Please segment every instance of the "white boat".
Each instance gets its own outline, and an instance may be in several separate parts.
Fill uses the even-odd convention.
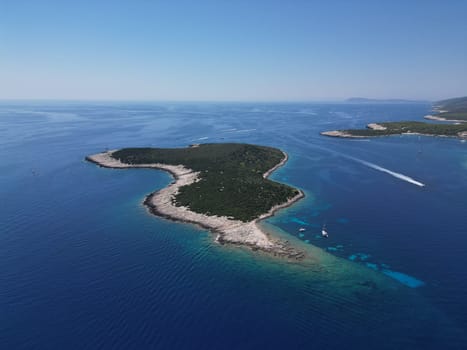
[[[328,235],[329,237],[327,230],[326,232],[325,226],[323,226],[322,231],[321,233],[322,237],[328,238]]]
[[[304,228],[299,228],[299,232],[303,232],[307,229]]]

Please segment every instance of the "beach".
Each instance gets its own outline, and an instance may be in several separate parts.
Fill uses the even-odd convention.
[[[149,168],[167,171],[174,177],[174,181],[166,187],[150,194],[144,200],[144,204],[152,214],[172,220],[195,224],[210,231],[215,234],[215,241],[221,244],[231,244],[249,247],[254,250],[260,250],[276,256],[299,261],[305,257],[305,252],[292,246],[288,241],[273,237],[270,232],[266,232],[258,223],[263,220],[274,215],[276,211],[289,206],[305,196],[300,189],[298,194],[284,203],[272,207],[268,212],[261,215],[256,219],[248,222],[233,219],[223,216],[206,215],[192,211],[187,207],[175,205],[175,198],[179,191],[180,187],[189,185],[199,181],[199,173],[180,165],[170,165],[158,163],[150,164],[125,164],[111,156],[117,150],[111,150],[86,157],[87,160],[103,167],[116,169],[135,168]],[[268,177],[277,169],[285,164],[289,157],[283,151],[284,157],[280,162],[263,174],[264,179]]]

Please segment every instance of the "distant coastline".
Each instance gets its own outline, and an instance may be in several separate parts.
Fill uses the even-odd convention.
[[[174,199],[181,187],[196,183],[199,179],[199,173],[180,165],[171,165],[159,163],[143,164],[131,164],[123,163],[111,155],[118,150],[112,150],[85,157],[86,160],[106,168],[122,169],[133,168],[149,168],[167,171],[174,177],[174,181],[166,187],[150,194],[144,199],[143,203],[152,214],[171,220],[194,224],[211,231],[216,235],[215,241],[221,244],[225,243],[249,247],[253,250],[260,250],[278,257],[294,260],[302,260],[305,256],[305,252],[293,246],[287,241],[273,237],[258,224],[258,222],[272,216],[279,210],[288,207],[304,197],[304,193],[298,189],[298,194],[283,203],[274,206],[254,220],[245,222],[224,216],[207,215],[195,212],[184,206],[177,206]],[[282,152],[284,156],[280,162],[263,174],[264,179],[269,177],[271,173],[286,163],[288,159],[287,153]]]
[[[344,101],[348,103],[363,104],[426,104],[430,101],[420,100],[397,99],[377,99],[361,97],[352,97],[347,99]]]
[[[417,135],[441,137],[456,137],[462,139],[463,143],[467,138],[467,97],[461,97],[436,102],[432,107],[434,115],[427,115],[423,118],[431,121],[446,122],[448,123],[430,123],[418,121],[406,121],[369,123],[365,129],[353,129],[324,131],[319,134],[324,136],[344,138],[359,138],[378,137],[394,135]],[[349,98],[347,102],[360,103],[416,103],[417,101],[395,99],[387,100],[377,100],[365,98]]]

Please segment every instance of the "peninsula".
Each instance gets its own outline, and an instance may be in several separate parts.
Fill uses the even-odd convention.
[[[173,220],[196,224],[215,233],[217,242],[247,246],[255,250],[259,250],[290,259],[299,260],[305,257],[305,252],[291,246],[288,241],[273,237],[258,224],[259,221],[273,215],[278,210],[288,206],[304,197],[303,191],[268,179],[269,175],[288,160],[287,154],[276,148],[255,145],[230,143],[228,144],[209,144],[193,145],[188,148],[127,148],[90,155],[86,159],[103,167],[119,169],[130,168],[150,168],[164,170],[170,172],[175,180],[168,186],[147,196],[143,202],[153,214]]]
[[[467,122],[467,97],[461,97],[459,98],[455,98],[439,101],[434,104],[434,108],[435,114],[431,115],[425,116],[425,119],[440,121],[456,122],[460,123]]]

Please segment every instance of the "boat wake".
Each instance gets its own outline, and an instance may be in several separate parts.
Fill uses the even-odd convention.
[[[195,138],[197,139],[193,139],[190,141],[199,141],[206,140],[210,137],[204,136],[206,137]]]
[[[358,162],[366,166],[371,168],[388,174],[394,177],[412,184],[416,185],[420,187],[424,187],[426,185],[406,175],[392,171],[388,169],[382,167],[376,164],[372,163],[356,158],[348,156],[348,158]]]
[[[295,138],[293,141],[298,144],[302,144],[313,148],[322,150],[341,157],[354,161],[373,169],[387,174],[404,181],[420,187],[425,187],[425,184],[416,180],[409,176],[396,172],[390,170],[373,163],[342,153],[316,144],[310,144],[310,142],[301,142]],[[306,157],[304,154],[300,156]]]

